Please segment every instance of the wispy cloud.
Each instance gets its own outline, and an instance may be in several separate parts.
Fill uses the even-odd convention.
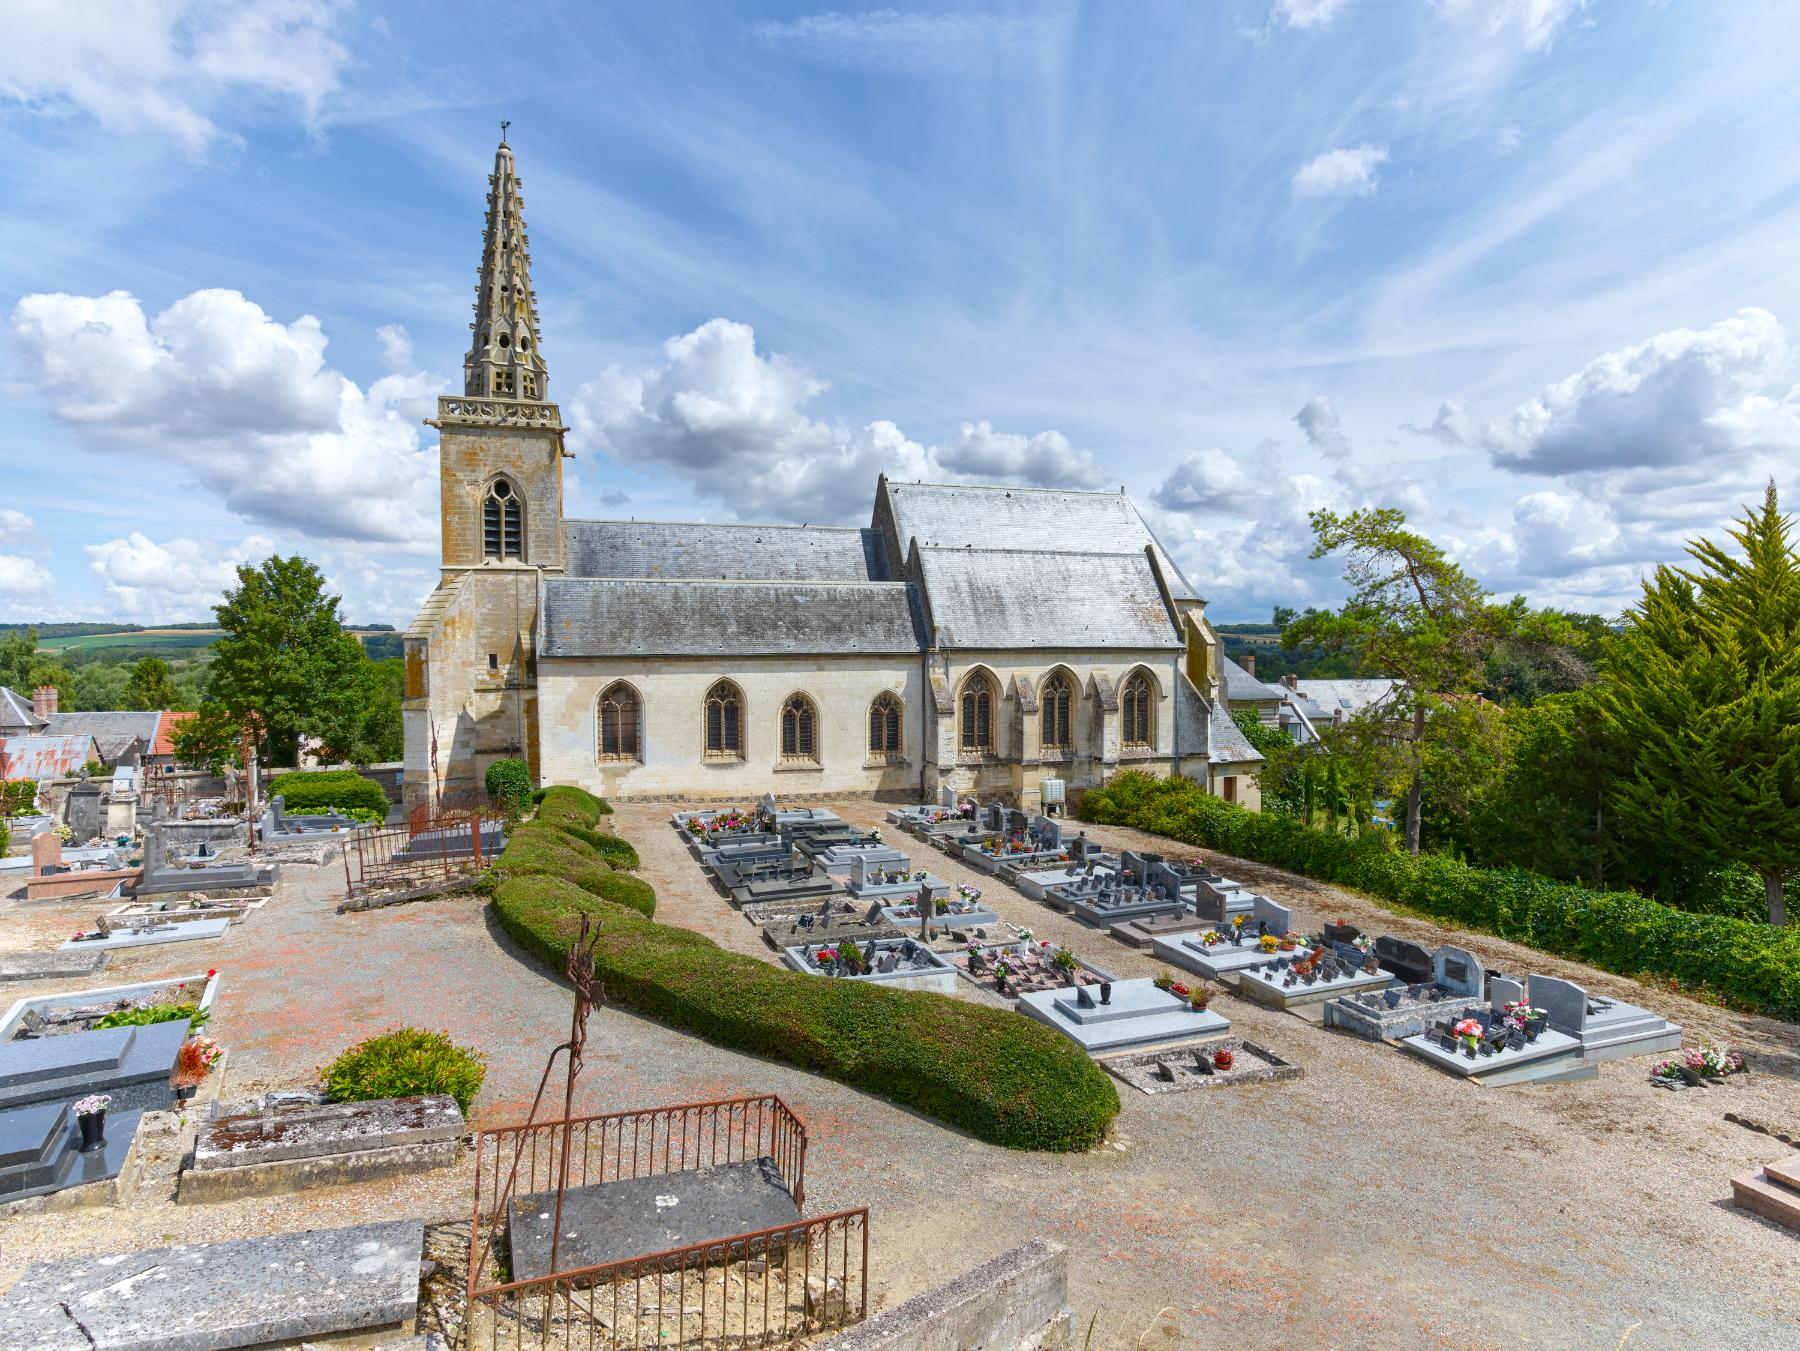
[[[1379,183],[1377,169],[1390,158],[1384,146],[1365,144],[1354,148],[1339,148],[1315,156],[1294,173],[1291,184],[1294,197],[1302,199],[1374,196]]]
[[[789,20],[758,23],[751,30],[758,42],[784,55],[832,68],[928,76],[961,74],[990,68],[998,63],[1044,56],[1054,39],[1059,27],[1047,18],[948,13],[937,14],[903,13],[893,8],[851,14],[828,12]]]

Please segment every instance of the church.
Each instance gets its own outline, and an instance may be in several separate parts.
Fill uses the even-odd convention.
[[[439,397],[442,574],[405,637],[405,793],[408,804],[459,802],[479,793],[486,767],[502,757],[526,760],[537,784],[575,784],[607,797],[718,801],[848,795],[935,801],[941,789],[1033,807],[1131,768],[1190,776],[1224,797],[1255,807],[1258,755],[1230,718],[1221,644],[1204,617],[1204,604],[1125,494],[877,479],[868,526],[840,527],[567,519],[563,507],[564,425],[551,395],[529,271],[528,241],[513,151],[502,140],[490,181],[478,291],[462,394]]]

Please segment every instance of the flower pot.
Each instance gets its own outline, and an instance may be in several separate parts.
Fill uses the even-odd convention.
[[[178,1100],[188,1100],[193,1098],[197,1091],[198,1084],[176,1086],[175,1092]]]
[[[77,1116],[77,1122],[80,1130],[81,1142],[78,1152],[87,1153],[104,1147],[105,1143],[104,1134],[105,1114],[103,1112]]]

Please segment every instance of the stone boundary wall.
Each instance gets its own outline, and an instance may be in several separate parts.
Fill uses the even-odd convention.
[[[901,1304],[878,1314],[822,1344],[821,1351],[1010,1351],[1067,1346],[1071,1314],[1067,1302],[1067,1254],[1062,1245],[1040,1238],[1011,1250]]]

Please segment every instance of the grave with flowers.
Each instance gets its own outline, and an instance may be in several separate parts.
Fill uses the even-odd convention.
[[[860,941],[847,935],[839,939],[807,942],[785,948],[782,961],[791,969],[808,975],[881,984],[896,988],[955,994],[958,982],[957,972],[947,959],[914,938],[873,938]]]
[[[904,897],[910,889],[911,899],[883,905],[884,916],[898,925],[917,927],[924,918],[917,894],[923,888],[931,891],[932,921],[936,924],[948,927],[965,927],[998,923],[999,915],[982,901],[980,890],[966,884],[957,884],[955,896],[948,895],[949,885],[927,875],[921,875],[920,879],[911,881],[896,894]]]
[[[1675,1055],[1656,1061],[1649,1070],[1649,1080],[1653,1085],[1673,1090],[1710,1087],[1734,1075],[1747,1073],[1745,1056],[1739,1051],[1722,1049],[1703,1041],[1696,1047],[1679,1049]]]
[[[1531,1082],[1562,1082],[1597,1077],[1598,1067],[1583,1059],[1580,1039],[1554,1028],[1544,1009],[1524,1000],[1520,983],[1497,976],[1488,981],[1491,996],[1485,1003],[1471,1000],[1459,1012],[1434,1020],[1425,1031],[1401,1039],[1403,1049],[1455,1075],[1477,1083],[1495,1086]]]
[[[1225,1038],[1185,1050],[1159,1050],[1105,1057],[1098,1063],[1122,1082],[1148,1095],[1203,1089],[1235,1087],[1300,1078],[1302,1068],[1257,1043],[1238,1038]]]
[[[1292,931],[1293,911],[1268,898],[1255,895],[1251,914],[1236,916],[1229,922],[1217,921],[1195,931],[1156,934],[1149,943],[1156,955],[1174,966],[1232,985],[1243,970],[1283,958],[1305,957],[1311,953],[1302,936]]]
[[[1372,1040],[1396,1041],[1424,1032],[1435,1023],[1488,998],[1488,973],[1476,955],[1446,944],[1430,954],[1413,944],[1394,941],[1386,950],[1394,952],[1411,975],[1423,970],[1431,977],[1424,981],[1396,981],[1385,988],[1332,998],[1324,1005],[1324,1025],[1338,1027]],[[1384,949],[1375,943],[1370,949],[1379,953]],[[1387,958],[1377,957],[1385,967]]]
[[[981,989],[1014,999],[1029,993],[1072,988],[1079,984],[1095,986],[1112,983],[1113,975],[1077,957],[1071,950],[1051,942],[1027,937],[1016,943],[994,946],[970,942],[949,957],[959,974]]]
[[[1385,988],[1393,982],[1392,974],[1380,967],[1372,952],[1358,961],[1338,953],[1334,947],[1295,936],[1296,947],[1292,955],[1278,951],[1238,970],[1235,989],[1250,1000],[1322,1023],[1325,1003],[1344,995]]]
[[[961,852],[963,860],[971,865],[1010,881],[1022,874],[1069,862],[1069,855],[1062,842],[1060,823],[1046,816],[1028,817],[1018,809],[1005,809],[1002,828],[987,830],[978,841],[964,845]]]
[[[843,941],[859,942],[902,937],[902,930],[881,913],[881,907],[840,898],[828,898],[806,908],[746,907],[746,915],[767,914],[760,926],[765,943],[778,952],[809,942],[833,945]]]
[[[1018,1010],[1061,1032],[1096,1057],[1118,1050],[1155,1044],[1175,1046],[1220,1038],[1230,1031],[1230,1021],[1211,1009],[1214,990],[1197,984],[1192,988],[1173,978],[1156,977],[1093,984],[1085,983],[1066,989],[1026,993],[1018,999]]]

